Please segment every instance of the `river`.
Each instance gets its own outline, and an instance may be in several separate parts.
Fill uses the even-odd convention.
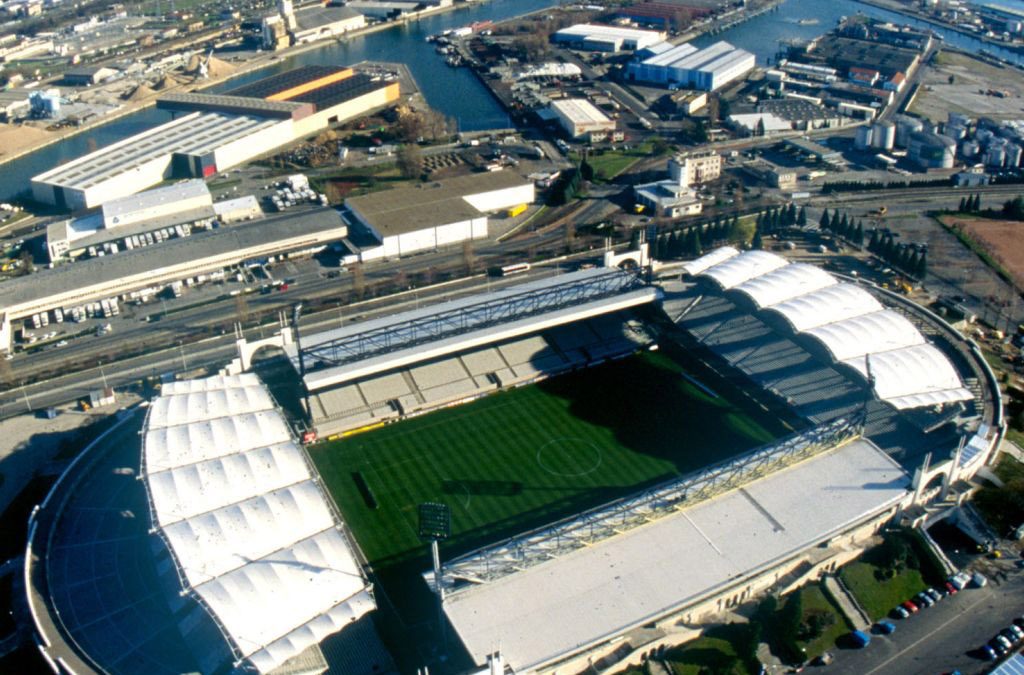
[[[461,130],[474,130],[509,126],[509,121],[503,109],[469,69],[447,67],[424,37],[448,28],[488,19],[499,20],[553,6],[553,0],[491,0],[473,8],[437,15],[406,25],[335,43],[288,58],[272,66],[240,76],[215,87],[213,91],[223,91],[274,73],[307,64],[345,65],[365,60],[407,63],[429,104],[455,120]],[[698,37],[693,43],[700,47],[723,39],[756,54],[760,66],[773,60],[783,40],[813,38],[833,28],[840,17],[860,13],[897,23],[932,28],[944,37],[945,43],[969,52],[986,51],[1024,66],[1024,57],[950,30],[944,30],[902,15],[850,0],[785,0],[778,8],[718,34]],[[169,114],[151,107],[80,134],[0,166],[0,199],[7,199],[28,188],[30,178],[60,163],[83,155],[93,147],[104,146],[168,120]]]

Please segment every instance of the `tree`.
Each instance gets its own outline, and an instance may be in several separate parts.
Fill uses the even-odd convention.
[[[786,226],[792,226],[796,224],[798,219],[796,206],[795,203],[790,203],[789,208],[787,212],[786,219]]]
[[[1002,214],[1004,218],[1012,220],[1024,220],[1024,197],[1018,196],[1013,199],[1005,202],[1002,208]]]
[[[592,181],[594,177],[594,170],[591,164],[587,160],[586,156],[584,156],[579,167],[581,178],[585,181]]]
[[[961,197],[958,208],[958,212],[965,212],[967,208],[967,196]]]
[[[863,222],[859,221],[855,229],[853,237],[854,243],[859,246],[863,246],[864,242],[864,233]]]
[[[915,277],[921,280],[925,278],[927,271],[927,256],[926,252],[922,252],[919,258],[914,274]]]
[[[400,147],[397,159],[398,166],[402,174],[406,178],[413,178],[419,176],[421,171],[421,154],[419,146],[414,143],[406,143]]]
[[[804,228],[807,226],[807,219],[806,210],[805,206],[801,206],[798,214],[796,223],[799,227]]]
[[[352,275],[352,282],[353,294],[357,299],[361,299],[365,293],[365,272],[361,261],[356,261],[350,268]]]
[[[754,233],[753,238],[751,244],[751,248],[755,250],[760,250],[763,248],[763,244],[762,237],[760,229],[756,229]]]
[[[837,232],[839,234],[844,237],[848,238],[849,222],[848,215],[845,211],[842,215]]]
[[[981,198],[980,193],[975,193],[973,202],[971,210],[972,212],[976,213],[980,212],[981,208]]]
[[[870,239],[868,245],[868,251],[877,253],[879,249],[880,243],[880,234],[878,228],[873,228],[872,230]]]
[[[828,230],[830,221],[828,210],[827,208],[823,210],[820,220],[819,218],[819,228],[822,230]]]
[[[841,220],[840,215],[838,209],[833,212],[829,227],[829,229],[833,232],[838,234],[840,231],[840,226]]]

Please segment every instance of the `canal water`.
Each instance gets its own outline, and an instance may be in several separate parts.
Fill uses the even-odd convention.
[[[429,104],[454,119],[460,130],[467,131],[509,126],[509,120],[500,105],[469,69],[448,67],[425,39],[427,35],[480,20],[498,20],[552,6],[554,0],[490,0],[472,8],[434,16],[413,23],[312,50],[218,85],[212,91],[223,91],[277,72],[308,64],[345,65],[365,60],[407,63]],[[785,0],[778,8],[718,34],[701,36],[693,44],[702,47],[722,39],[755,53],[760,66],[772,62],[785,40],[810,39],[833,28],[840,18],[860,12],[879,19],[933,29],[944,36],[946,44],[971,52],[983,50],[1024,66],[1024,57],[964,35],[851,0]],[[87,131],[0,166],[0,199],[7,199],[28,188],[30,178],[57,165],[171,119],[168,113],[149,108]],[[1003,0],[1009,2],[1024,4],[1021,0]]]

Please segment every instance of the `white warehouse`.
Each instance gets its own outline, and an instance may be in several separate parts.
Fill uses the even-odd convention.
[[[551,102],[550,109],[562,127],[571,138],[587,137],[595,141],[615,130],[616,123],[590,102],[585,99],[564,99]]]
[[[409,255],[488,236],[488,213],[534,202],[535,190],[533,183],[509,171],[498,171],[470,175],[439,182],[432,182],[378,192],[347,199],[343,216],[351,227],[358,225],[367,230],[380,242],[379,246],[363,249],[359,255],[362,260]]]
[[[558,31],[551,36],[553,42],[584,50],[617,52],[621,50],[638,50],[664,41],[667,37],[665,32],[636,29],[596,24],[578,24]]]
[[[675,87],[713,91],[743,76],[756,66],[756,58],[754,54],[734,46],[727,42],[722,41],[700,50],[688,43],[663,50],[648,58],[630,63],[627,70],[627,77],[632,80]]]

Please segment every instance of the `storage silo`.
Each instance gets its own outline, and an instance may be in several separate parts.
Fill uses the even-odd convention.
[[[1006,149],[1006,159],[1005,166],[1009,168],[1016,168],[1020,166],[1024,150],[1020,145],[1014,144],[1009,144]]]
[[[895,144],[900,147],[907,147],[909,143],[909,138],[912,133],[923,131],[923,124],[921,120],[917,118],[905,116],[900,116],[896,122],[896,129]]]
[[[954,164],[956,143],[953,139],[932,133],[922,131],[911,134],[908,146],[908,158],[924,169],[932,168],[952,168]]]
[[[980,147],[976,141],[968,140],[963,142],[961,149],[961,155],[966,158],[973,158],[979,153]]]
[[[871,130],[871,146],[878,149],[888,150],[892,150],[894,146],[896,133],[895,126],[892,122],[884,121],[873,124]]]
[[[985,152],[984,162],[987,167],[1000,168],[1005,164],[1007,154],[1005,149],[1001,146],[993,145]]]
[[[871,126],[862,126],[857,129],[854,146],[857,150],[866,150],[871,147],[871,145],[873,134]]]

